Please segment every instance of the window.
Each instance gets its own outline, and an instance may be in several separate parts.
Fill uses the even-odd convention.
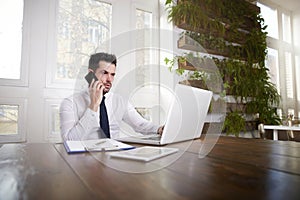
[[[278,90],[281,96],[281,103],[280,107],[282,116],[284,117],[293,109],[296,114],[298,113],[300,107],[298,102],[300,98],[300,90],[298,86],[300,82],[299,80],[297,80],[300,74],[298,67],[299,67],[299,59],[295,49],[296,46],[292,39],[292,32],[293,28],[292,24],[293,18],[292,12],[274,4],[262,3],[257,3],[261,10],[261,14],[265,21],[265,25],[268,26],[266,31],[268,32],[267,38],[268,50],[268,55],[266,65],[270,70],[270,75],[272,82],[276,84]]]
[[[81,68],[87,69],[87,64],[89,56],[97,51],[102,51],[109,52],[110,44],[107,42],[111,34],[111,24],[112,8],[111,4],[106,3],[94,0],[79,1],[67,0],[59,0],[59,4],[57,24],[57,59],[55,75],[55,80],[74,80],[79,76],[84,77],[80,73]],[[86,73],[86,70],[82,70],[82,73]]]
[[[138,9],[136,9],[136,27],[137,29],[150,28],[152,27],[152,13],[150,12],[145,11]]]
[[[25,141],[25,124],[26,114],[27,102],[24,98],[23,100],[19,98],[18,99],[14,98],[15,99],[9,98],[0,98],[0,143],[3,142],[21,142]]]
[[[300,102],[300,77],[299,79],[300,75],[300,56],[296,56],[295,59],[296,77],[297,77],[296,81],[297,97],[297,101]],[[300,115],[299,116],[300,118]]]
[[[269,73],[272,83],[275,84],[277,87],[278,91],[280,91],[279,73],[278,56],[278,51],[276,49],[268,48],[268,52],[267,56],[266,65],[268,67],[269,71],[270,75]]]
[[[52,105],[51,108],[51,119],[53,120],[50,120],[51,124],[51,132],[52,132],[59,135],[60,134],[60,130],[59,115],[59,106],[57,105]]]
[[[291,25],[290,16],[284,13],[282,15],[282,29],[283,37],[283,41],[290,43],[291,43]]]
[[[50,142],[56,142],[61,140],[60,129],[60,128],[59,107],[61,102],[60,100],[54,99],[48,99],[45,101],[45,105],[44,124],[45,124],[44,129],[44,134],[45,140],[49,141]]]
[[[153,16],[157,15],[159,1],[143,0],[82,0],[78,1],[72,0],[45,0],[41,1],[23,0],[0,0],[0,85],[1,89],[0,106],[0,142],[60,142],[59,119],[58,110],[61,100],[75,92],[77,81],[82,80],[87,71],[88,58],[92,53],[103,51],[114,53],[119,57],[127,53],[120,50],[119,43],[115,45],[109,41],[124,32],[136,30],[136,17],[140,19],[141,24],[146,28],[151,26],[154,21],[158,25],[158,16],[154,20]],[[117,59],[121,67],[117,75],[121,78],[135,66],[135,59]],[[152,55],[145,49],[141,63],[149,63]],[[137,38],[129,38],[127,49],[132,49]],[[137,17],[135,12],[137,7],[139,11]],[[155,78],[159,76],[151,72]],[[148,38],[146,33],[143,37]]]
[[[146,31],[140,31],[137,36],[136,41],[138,47],[143,47],[143,49],[136,51],[136,64],[137,70],[136,79],[137,83],[135,84],[139,85],[142,84],[146,82],[150,82],[150,77],[148,76],[152,73],[150,73],[149,65],[151,60],[152,60],[152,51],[145,48],[144,47],[150,46],[148,45],[151,44],[151,32],[144,30]],[[147,29],[152,28],[152,13],[138,9],[136,9],[136,29]],[[148,67],[144,66],[148,65]]]
[[[6,1],[2,0],[0,3],[0,53],[1,57],[0,62],[0,86],[1,90],[0,105],[0,143],[7,142],[21,142],[25,141],[25,126],[27,102],[26,94],[27,95],[28,88],[23,86],[28,86],[27,74],[28,70],[25,63],[29,56],[27,56],[29,39],[28,37],[28,18],[25,9],[28,2],[29,1],[17,0]],[[24,41],[23,38],[27,38]]]
[[[277,13],[277,9],[274,9],[264,5],[265,4],[258,3],[256,4],[260,7],[262,16],[264,18],[265,22],[266,25],[268,26],[266,31],[268,32],[268,36],[272,37],[276,39],[280,38],[279,37],[278,30],[278,23],[275,22],[278,20]]]
[[[291,53],[289,52],[285,52],[285,66],[286,76],[285,74],[286,80],[286,87],[287,97],[289,98],[293,98],[294,96],[293,87],[293,83],[292,62]]]
[[[143,86],[139,90],[135,91],[134,95],[131,97],[131,101],[137,106],[136,108],[140,114],[149,120],[153,121],[155,119],[159,119],[158,114],[153,105],[157,105],[158,97],[158,87],[151,85],[147,85],[154,82],[154,77],[158,77],[157,71],[155,71],[155,67],[152,67],[159,61],[155,57],[156,52],[153,48],[155,45],[155,36],[154,36],[151,28],[153,28],[153,14],[151,11],[137,8],[135,10],[135,20],[136,38],[134,39],[136,48],[135,53],[135,61],[136,65],[135,72],[136,86]]]
[[[18,124],[19,106],[17,105],[2,105],[4,104],[0,105],[0,135],[14,135],[18,134]]]
[[[23,1],[17,0],[12,0],[8,1],[1,1],[0,12],[0,53],[1,57],[0,64],[0,78],[5,79],[20,79],[21,71],[21,58],[22,36],[22,32],[23,10]]]
[[[294,109],[288,109],[288,114],[293,116],[294,118],[294,113],[295,113]]]
[[[277,113],[280,118],[282,119],[283,118],[283,114],[282,109],[277,109]]]

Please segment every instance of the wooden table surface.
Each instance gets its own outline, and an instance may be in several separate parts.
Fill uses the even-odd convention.
[[[217,143],[209,154],[203,158],[199,158],[199,151],[204,139],[199,139],[189,142],[167,145],[167,147],[175,147],[180,149],[178,153],[146,163],[113,158],[109,158],[107,153],[91,153],[67,154],[62,144],[37,144],[33,143],[23,144],[5,144],[0,147],[0,199],[139,199],[264,199],[299,199],[300,195],[300,143],[288,141],[278,141],[225,137],[220,137]]]

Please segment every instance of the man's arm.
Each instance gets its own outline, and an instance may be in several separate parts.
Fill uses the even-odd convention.
[[[95,132],[95,136],[97,135],[97,131],[92,129],[95,129],[98,125],[97,116],[97,112],[95,112],[88,108],[83,108],[86,106],[84,105],[76,104],[73,100],[72,98],[67,98],[62,101],[60,108],[60,127],[63,140],[81,140],[88,136],[89,133],[94,132]],[[88,137],[92,137],[94,136],[90,136]]]
[[[68,98],[63,101],[60,108],[61,133],[64,140],[81,140],[87,138],[91,139],[93,138],[95,139],[99,137],[97,130],[99,126],[99,121],[98,111],[100,103],[103,97],[103,91],[104,87],[102,81],[96,81],[93,79],[89,87],[89,101],[87,101],[88,97],[85,99],[84,95],[79,95],[72,98]]]
[[[130,103],[128,103],[127,110],[123,118],[123,120],[127,123],[137,132],[144,134],[162,133],[163,128],[159,126],[154,124],[150,121],[147,120],[142,117]]]

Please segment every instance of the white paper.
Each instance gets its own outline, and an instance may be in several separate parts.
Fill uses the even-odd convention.
[[[136,147],[108,138],[104,138],[106,139],[89,140],[77,141],[65,141],[64,144],[66,148],[69,153],[76,152],[98,151],[108,151],[121,150],[125,150],[134,148]]]

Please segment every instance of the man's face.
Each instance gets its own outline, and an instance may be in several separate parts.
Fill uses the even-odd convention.
[[[104,89],[104,93],[110,92],[109,91],[112,86],[112,83],[114,79],[116,68],[116,66],[115,65],[104,61],[100,61],[99,63],[99,67],[96,69],[95,74],[99,81],[103,84],[105,88]]]

